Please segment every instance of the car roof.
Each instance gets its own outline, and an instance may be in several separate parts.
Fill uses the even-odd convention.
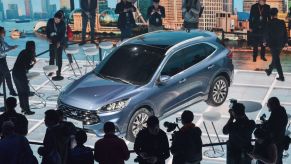
[[[149,45],[167,49],[181,42],[185,41],[189,39],[193,39],[195,38],[200,39],[208,37],[212,37],[215,35],[211,33],[206,31],[200,30],[192,30],[189,32],[184,31],[180,30],[181,31],[175,31],[171,30],[169,31],[158,31],[144,34],[133,38],[126,41],[125,45],[130,44],[138,44]]]

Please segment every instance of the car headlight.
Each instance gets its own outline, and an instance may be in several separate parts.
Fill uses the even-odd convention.
[[[115,103],[111,103],[102,107],[99,111],[102,112],[108,112],[119,111],[125,108],[129,103],[130,99],[124,99],[124,100],[113,102]]]

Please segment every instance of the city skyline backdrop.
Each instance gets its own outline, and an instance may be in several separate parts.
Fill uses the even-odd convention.
[[[21,15],[25,15],[25,9],[24,0],[2,0],[4,7],[4,11],[8,8],[8,4],[17,4],[19,9],[19,14]],[[39,0],[31,0],[33,5],[33,11],[36,12],[42,12],[41,5],[41,1]],[[243,9],[243,0],[234,0],[234,8],[238,9],[236,10],[238,11],[242,11]],[[117,2],[117,0],[108,0],[108,4],[110,8],[115,8],[115,6]],[[56,4],[56,5],[59,10],[60,6],[60,0],[50,0],[50,4]],[[79,0],[74,0],[75,2],[75,8],[79,8]]]

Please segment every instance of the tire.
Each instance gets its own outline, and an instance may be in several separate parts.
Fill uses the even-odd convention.
[[[149,110],[145,108],[140,108],[142,109],[137,110],[133,115],[130,120],[127,130],[126,139],[131,142],[134,142],[137,135],[139,131],[146,127],[146,122],[149,117],[153,115]],[[136,125],[137,124],[139,125]]]
[[[206,101],[206,102],[208,105],[216,107],[222,105],[225,101],[227,99],[229,88],[229,83],[227,79],[223,76],[220,76],[216,77],[211,86],[209,91],[208,98]]]

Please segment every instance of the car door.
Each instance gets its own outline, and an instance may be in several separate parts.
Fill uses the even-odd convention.
[[[184,89],[186,90],[184,94],[185,95],[181,97],[181,103],[184,103],[186,101],[192,100],[195,98],[203,95],[205,91],[205,87],[208,83],[210,79],[211,75],[211,71],[215,68],[215,65],[211,63],[211,60],[208,60],[209,55],[210,55],[215,51],[214,47],[206,43],[199,43],[190,46],[184,49],[184,58],[185,64],[184,68],[186,68],[184,72],[185,76],[187,80],[184,84]]]

